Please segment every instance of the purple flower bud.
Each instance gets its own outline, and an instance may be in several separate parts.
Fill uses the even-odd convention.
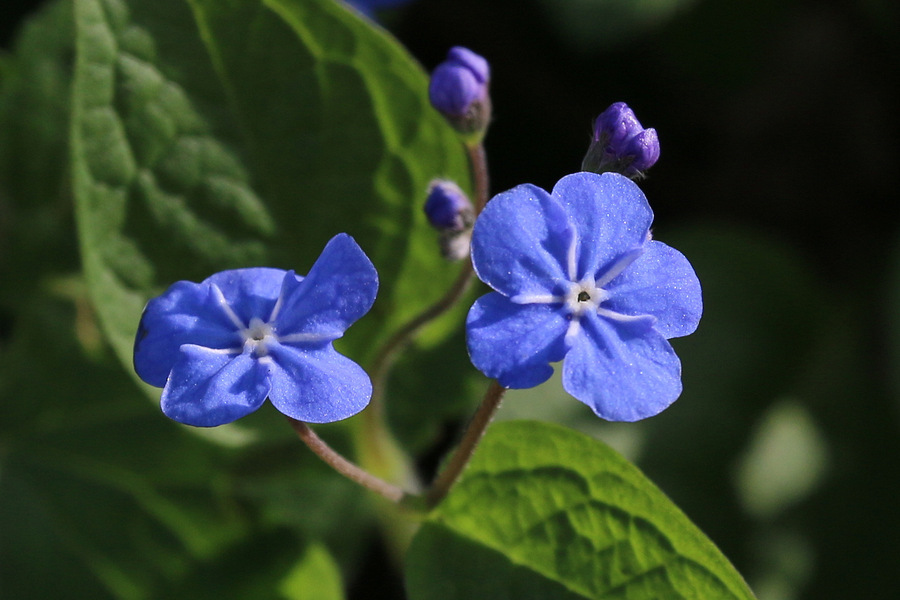
[[[644,171],[652,166],[659,159],[660,151],[658,137],[655,129],[649,128],[642,131],[630,139],[625,146],[624,153],[627,156],[635,156],[634,161],[630,166],[633,170]]]
[[[455,183],[445,180],[436,179],[431,182],[424,210],[429,221],[441,234],[439,241],[442,255],[449,260],[459,260],[468,256],[471,236],[471,229],[475,218],[473,206],[466,195]]]
[[[582,170],[599,173],[608,172],[616,172],[635,179],[643,176],[643,171],[649,168],[658,160],[660,152],[658,137],[654,128],[644,129],[630,108],[623,102],[618,102],[609,106],[595,121],[592,142],[582,164]]]
[[[448,229],[454,231],[460,231],[472,225],[474,214],[471,203],[465,193],[454,182],[441,179],[435,179],[428,185],[428,198],[425,202],[425,214],[432,225],[438,230]]]
[[[429,97],[433,106],[444,115],[457,130],[466,133],[470,133],[486,129],[490,116],[490,101],[488,91],[490,71],[487,61],[479,55],[465,48],[457,46],[452,48],[448,53],[447,60],[437,66],[432,75],[429,87]]]
[[[595,142],[604,138],[611,148],[620,148],[623,143],[643,129],[633,112],[624,102],[616,102],[599,115],[595,121],[593,134]]]

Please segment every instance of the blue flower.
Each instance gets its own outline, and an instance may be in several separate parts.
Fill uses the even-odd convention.
[[[650,237],[652,211],[637,185],[624,176],[608,173],[601,175],[583,172],[561,178],[550,194],[534,185],[522,185],[494,197],[477,220],[473,230],[472,257],[477,276],[495,290],[476,300],[467,317],[467,342],[471,360],[478,369],[508,388],[529,388],[546,381],[554,370],[549,364],[563,360],[562,379],[566,391],[592,408],[597,415],[610,421],[634,421],[657,414],[681,395],[681,364],[667,339],[693,333],[702,313],[701,286],[690,264],[681,253]]]
[[[211,427],[231,422],[258,409],[268,397],[279,411],[297,420],[317,423],[334,422],[354,415],[368,404],[372,391],[371,382],[364,369],[334,349],[332,342],[372,307],[379,283],[373,264],[349,235],[341,234],[331,239],[305,278],[291,271],[269,268],[249,268],[219,272],[198,284],[182,280],[148,303],[141,318],[134,349],[134,367],[141,379],[162,389],[161,408],[168,417],[188,425]]]

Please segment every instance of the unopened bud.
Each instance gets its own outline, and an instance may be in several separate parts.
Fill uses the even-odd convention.
[[[442,255],[449,260],[460,260],[468,256],[471,232],[475,217],[473,207],[468,197],[455,183],[445,180],[435,179],[429,186],[428,196],[424,206],[425,213],[432,226],[440,232],[440,244]]]
[[[471,226],[474,220],[474,210],[468,197],[453,181],[435,179],[429,184],[428,196],[424,206],[424,210],[430,223],[438,230],[450,230],[459,231]]]
[[[616,172],[635,179],[643,177],[644,171],[648,169],[658,160],[660,152],[658,137],[655,129],[651,128],[644,129],[630,108],[623,102],[616,102],[605,110],[595,121],[592,142],[582,164],[582,170],[599,173],[608,172]]]
[[[429,87],[429,97],[433,106],[445,116],[454,128],[463,133],[483,132],[489,123],[491,110],[489,91],[490,69],[487,61],[479,55],[463,47],[458,46],[451,48],[445,61],[438,65],[432,74]]]

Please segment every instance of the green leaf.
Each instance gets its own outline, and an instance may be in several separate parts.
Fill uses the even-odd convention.
[[[207,0],[143,2],[136,0],[75,0],[76,59],[71,136],[72,169],[83,260],[92,297],[109,338],[123,362],[130,365],[134,332],[144,301],[178,279],[200,280],[221,269],[262,264],[306,273],[328,239],[342,231],[354,236],[379,269],[381,284],[375,308],[341,342],[345,352],[364,362],[399,324],[440,296],[456,272],[439,257],[433,233],[427,226],[420,207],[428,180],[443,175],[467,183],[466,157],[457,137],[427,103],[425,73],[392,38],[332,0]]]
[[[255,536],[229,550],[221,556],[195,570],[189,578],[169,588],[155,592],[154,597],[199,600],[342,600],[344,596],[340,571],[327,549],[320,543],[303,543],[295,536],[285,531],[274,531]]]
[[[338,568],[334,560],[325,548],[318,544],[310,544],[297,564],[285,578],[282,583],[280,590],[284,597],[293,600],[344,600],[343,585]]]
[[[601,442],[555,425],[523,421],[493,424],[458,485],[426,522],[412,543],[406,575],[411,600],[558,598],[621,599],[753,599],[753,595],[728,561],[673,503],[636,468]]]

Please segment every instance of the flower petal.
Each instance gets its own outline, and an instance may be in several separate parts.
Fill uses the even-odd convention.
[[[194,344],[216,349],[241,348],[242,341],[233,322],[228,316],[212,286],[205,282],[200,284],[187,281],[179,281],[169,287],[165,293],[149,301],[142,315],[134,345],[134,368],[143,381],[158,387],[164,387],[170,372],[179,358],[179,348],[185,344]]]
[[[658,414],[676,400],[681,392],[681,365],[669,342],[658,332],[639,323],[635,326],[610,322],[592,314],[586,314],[582,321],[582,333],[577,335],[563,365],[563,386],[567,392],[590,407],[599,417],[612,421],[635,421]]]
[[[587,276],[600,280],[604,270],[614,264],[618,257],[646,243],[653,214],[646,198],[637,185],[626,177],[615,173],[605,173],[601,175],[585,172],[564,176],[554,187],[552,194],[565,208],[574,227],[577,236],[576,255],[578,260],[577,281]]]
[[[214,284],[220,289],[227,304],[245,327],[249,325],[251,318],[258,318],[267,323],[279,295],[287,272],[281,269],[261,267],[222,271],[215,274],[206,279],[204,283]]]
[[[570,321],[565,317],[560,304],[515,304],[499,293],[489,293],[476,301],[467,315],[467,342],[470,358],[475,367],[489,377],[497,379],[500,384],[509,388],[531,388],[547,380],[553,374],[553,369],[548,363],[561,361],[566,351],[564,338]]]
[[[477,276],[497,291],[507,296],[524,295],[550,295],[563,293],[567,276],[567,260],[572,232],[566,216],[560,205],[544,190],[529,184],[524,184],[497,195],[489,202],[475,223],[472,242],[472,258]]]
[[[174,420],[192,426],[211,427],[229,423],[258,409],[264,402],[269,389],[269,366],[253,357],[249,353],[231,354],[194,345],[184,345],[180,350],[179,355],[161,397],[162,412]]]
[[[316,348],[302,348],[275,343],[268,347],[269,354],[273,360],[272,385],[269,395],[271,402],[282,413],[297,420],[315,423],[327,423],[341,420],[356,414],[368,405],[372,392],[372,386],[369,376],[359,365],[336,351],[329,342]]]
[[[339,234],[330,240],[304,279],[285,277],[282,292],[282,302],[274,321],[277,335],[282,336],[299,333],[320,334],[325,339],[337,339],[355,321],[368,312],[374,302],[378,287],[378,275],[372,263],[352,237],[346,234]]]
[[[659,241],[651,241],[645,247],[645,252],[606,287],[611,296],[603,307],[628,315],[650,314],[658,319],[654,327],[667,338],[685,336],[696,330],[702,313],[702,295],[699,281],[690,263],[680,252]]]

